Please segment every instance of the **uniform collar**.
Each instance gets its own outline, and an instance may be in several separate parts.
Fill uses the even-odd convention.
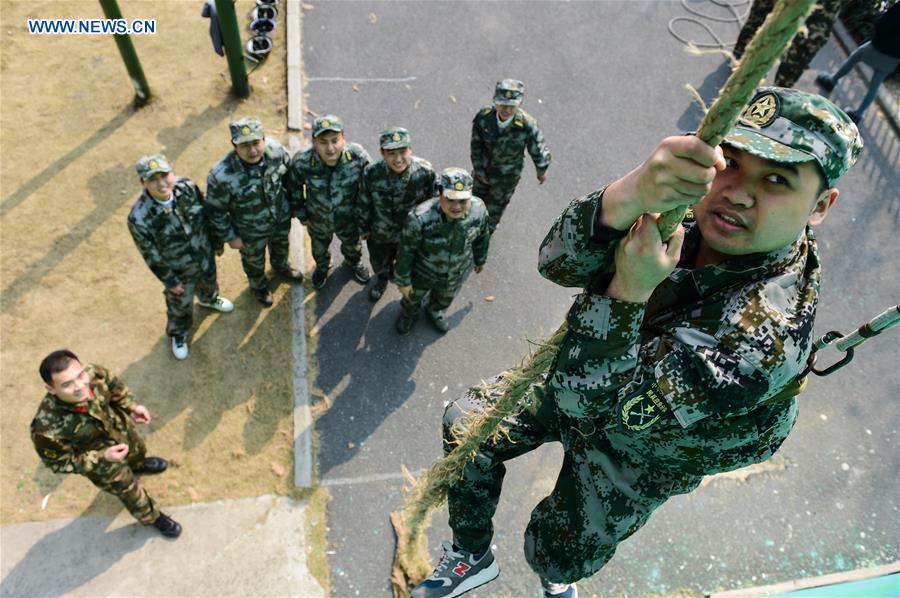
[[[698,289],[705,294],[710,291],[727,285],[739,279],[744,282],[765,278],[771,274],[784,271],[796,262],[805,260],[811,244],[815,241],[812,230],[808,228],[802,232],[796,241],[784,247],[771,251],[735,256],[716,264],[693,269],[693,263],[696,258],[701,238],[699,227],[692,222],[687,229],[679,267],[689,271]]]
[[[96,392],[93,399],[75,404],[65,402],[59,399],[54,395],[48,392],[45,396],[44,402],[50,406],[53,410],[62,411],[73,413],[88,414],[90,405],[89,404],[91,400],[97,401]]]

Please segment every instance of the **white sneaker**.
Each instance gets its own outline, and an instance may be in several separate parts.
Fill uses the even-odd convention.
[[[211,303],[208,303],[198,300],[198,304],[203,307],[224,313],[231,313],[234,309],[234,304],[229,300],[220,296]]]
[[[176,359],[183,360],[187,358],[189,352],[186,339],[183,337],[172,336],[172,352]]]

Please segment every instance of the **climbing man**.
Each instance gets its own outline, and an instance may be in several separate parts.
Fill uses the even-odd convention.
[[[574,200],[553,223],[540,248],[540,274],[562,286],[582,288],[567,315],[568,331],[545,378],[530,389],[527,407],[503,420],[504,433],[484,443],[448,494],[449,522],[453,535],[431,577],[414,589],[413,597],[452,597],[488,582],[500,574],[489,545],[506,462],[547,442],[561,442],[566,455],[554,489],[533,511],[525,535],[525,559],[540,578],[545,596],[577,596],[575,582],[598,572],[613,555],[617,545],[643,526],[653,511],[673,495],[691,492],[705,476],[768,460],[786,438],[797,416],[798,378],[810,353],[821,269],[812,227],[823,222],[838,196],[837,182],[856,160],[862,145],[857,128],[843,111],[824,98],[789,88],[760,88],[720,147],[711,147],[695,136],[666,137],[642,164],[612,184]],[[469,419],[498,397],[475,389],[446,408],[444,422],[445,451],[451,451]],[[659,213],[693,203],[693,217],[668,240],[660,238]]]

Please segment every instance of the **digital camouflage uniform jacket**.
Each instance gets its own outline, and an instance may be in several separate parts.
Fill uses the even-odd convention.
[[[592,230],[601,190],[575,200],[557,219],[541,246],[539,269],[543,276],[563,286],[584,288],[567,314],[569,330],[546,382],[561,412],[578,422],[602,426],[613,447],[633,462],[675,473],[704,476],[768,459],[783,442],[796,419],[797,378],[809,355],[820,277],[817,247],[810,229],[791,245],[772,252],[737,256],[714,266],[692,268],[699,241],[699,230],[688,222],[681,262],[645,304],[622,302],[603,295],[609,282],[618,235],[608,229]]]
[[[361,235],[369,235],[372,240],[379,243],[395,243],[399,241],[403,225],[410,209],[422,202],[432,198],[440,192],[435,174],[430,163],[423,159],[413,156],[410,164],[405,172],[398,174],[391,170],[382,159],[365,167],[358,205],[358,217]]]
[[[293,184],[289,172],[290,156],[278,142],[267,138],[263,166],[244,164],[233,150],[210,170],[208,177],[206,202],[209,209],[212,240],[214,244],[221,245],[239,236],[246,241],[260,240],[291,219],[293,209],[291,202]]]
[[[195,279],[204,274],[215,270],[213,251],[207,232],[207,217],[202,194],[196,184],[186,178],[178,177],[172,191],[174,203],[172,208],[165,207],[145,190],[134,204],[128,216],[128,227],[136,246],[153,274],[168,288],[173,288],[181,282]]]
[[[90,377],[90,382],[95,398],[82,404],[73,405],[62,402],[49,393],[45,395],[31,424],[31,435],[36,451],[46,466],[58,473],[90,473],[96,470],[103,460],[103,454],[108,447],[121,443],[128,444],[128,431],[133,425],[130,409],[134,406],[135,402],[127,386],[105,368],[95,365],[87,365],[86,369]]]
[[[334,167],[330,167],[322,161],[312,146],[294,156],[290,166],[295,187],[295,203],[297,207],[296,215],[302,221],[307,221],[311,234],[330,235],[336,230],[356,221],[359,192],[363,171],[370,161],[370,155],[359,145],[348,141],[340,158]]]
[[[530,115],[520,109],[513,118],[513,122],[501,133],[497,120],[496,108],[492,106],[484,106],[476,115],[473,121],[470,148],[471,159],[475,176],[489,178],[500,175],[520,174],[524,164],[524,153],[527,149],[534,163],[537,176],[541,176],[550,166],[551,156],[536,120]]]
[[[434,198],[419,205],[409,212],[402,234],[395,269],[395,285],[400,286],[413,286],[417,288],[451,288],[461,284],[463,277],[473,260],[476,266],[481,266],[486,262],[490,238],[487,221],[487,213],[483,203],[478,197],[471,197],[469,210],[465,217],[450,220],[441,210],[439,198]]]

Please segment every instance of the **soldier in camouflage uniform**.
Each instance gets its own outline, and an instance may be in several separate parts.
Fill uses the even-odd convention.
[[[67,350],[60,350],[47,355],[40,365],[39,370],[47,391],[31,424],[31,436],[36,450],[44,464],[56,473],[71,473],[84,475],[97,487],[118,497],[133,516],[144,525],[153,525],[167,537],[177,537],[181,532],[181,526],[159,510],[145,489],[141,487],[135,475],[162,473],[167,467],[167,461],[159,457],[146,457],[146,446],[134,427],[135,423],[149,423],[151,417],[148,408],[136,403],[127,386],[103,367],[92,365],[84,366],[73,353]]]
[[[810,352],[821,268],[812,227],[823,221],[838,195],[835,183],[854,162],[861,147],[858,131],[844,112],[820,96],[782,88],[761,88],[719,149],[691,136],[665,138],[645,163],[613,184],[573,201],[555,221],[540,248],[539,271],[561,286],[583,288],[567,314],[568,331],[544,380],[534,385],[523,410],[505,420],[505,433],[484,444],[449,491],[449,521],[454,536],[432,577],[414,590],[413,598],[453,596],[493,579],[499,573],[490,548],[493,515],[499,499],[506,461],[551,440],[562,443],[566,454],[555,489],[535,507],[525,535],[525,558],[541,578],[545,596],[575,596],[574,582],[597,572],[613,555],[618,544],[640,528],[668,497],[695,489],[703,477],[767,460],[784,441],[796,420],[800,375]],[[468,413],[476,414],[497,397],[476,388],[447,408],[444,421],[445,450],[453,449]],[[668,241],[660,239],[657,214],[696,201],[693,218]]]
[[[470,153],[475,181],[473,194],[482,199],[488,211],[491,235],[496,228],[504,211],[509,203],[519,181],[524,164],[524,154],[527,149],[535,166],[538,183],[543,184],[547,179],[551,156],[536,120],[520,108],[524,95],[524,84],[517,80],[507,79],[497,83],[492,105],[481,108],[473,120]]]
[[[291,268],[288,260],[290,221],[294,210],[291,204],[292,183],[289,171],[290,156],[276,140],[266,138],[260,120],[250,117],[229,123],[233,150],[209,171],[207,185],[207,203],[213,241],[217,244],[227,243],[232,248],[240,251],[243,268],[254,296],[265,307],[272,306],[273,300],[265,270],[265,253],[268,246],[270,263],[275,271],[288,280],[302,282],[302,273]]]
[[[429,161],[413,156],[409,131],[399,127],[386,129],[379,137],[382,159],[367,166],[364,171],[359,200],[359,225],[362,238],[366,240],[371,266],[377,278],[370,291],[371,301],[377,301],[382,296],[393,273],[402,229],[410,209],[422,202],[438,195],[439,191],[435,174]]]
[[[323,288],[331,266],[330,243],[335,234],[340,240],[344,263],[358,282],[365,284],[371,275],[361,260],[362,254],[357,207],[363,171],[370,162],[369,154],[357,143],[347,142],[341,120],[332,114],[315,119],[312,127],[313,145],[293,157],[291,171],[296,185],[295,189],[298,219],[306,225],[311,240],[312,252],[316,265],[312,280],[314,288]]]
[[[803,29],[796,34],[781,60],[775,76],[774,82],[776,86],[789,87],[794,85],[806,69],[813,58],[829,39],[835,23],[839,16],[847,22],[848,26],[864,38],[870,37],[872,26],[883,0],[820,0],[806,19]],[[733,50],[734,57],[740,58],[748,44],[774,7],[776,0],[754,0]]]
[[[187,337],[192,325],[193,298],[196,293],[201,306],[225,313],[233,312],[234,306],[229,300],[218,295],[215,256],[208,235],[203,196],[196,184],[186,178],[175,176],[164,154],[153,154],[141,158],[135,166],[144,190],[133,206],[128,217],[128,227],[136,246],[153,274],[163,283],[167,310],[166,334],[171,337],[173,355],[178,359],[185,359],[188,355]]]
[[[459,168],[448,168],[441,173],[441,195],[423,203],[410,211],[402,233],[395,273],[395,281],[402,295],[402,312],[395,325],[400,334],[408,334],[426,294],[431,296],[425,312],[437,330],[443,334],[450,328],[444,313],[461,287],[466,274],[473,262],[476,274],[481,272],[486,261],[490,238],[487,211],[479,198],[472,195],[473,180],[469,173]]]

